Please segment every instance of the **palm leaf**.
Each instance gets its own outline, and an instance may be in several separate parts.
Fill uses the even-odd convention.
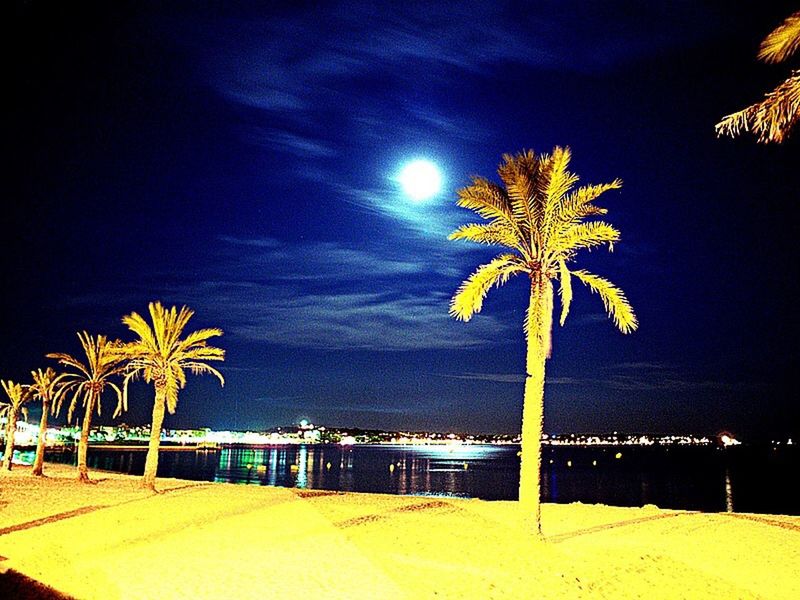
[[[623,333],[627,334],[637,329],[638,325],[637,319],[630,304],[622,291],[607,280],[585,270],[577,270],[570,272],[580,279],[593,293],[597,293],[602,300],[607,313],[611,316],[618,329]]]
[[[192,374],[198,375],[201,374],[209,374],[215,376],[219,380],[221,385],[224,386],[224,376],[216,369],[203,363],[195,362],[187,362],[184,366],[191,370]]]
[[[85,376],[90,377],[89,371],[85,365],[70,355],[63,353],[49,353],[45,357],[54,359],[64,366],[73,368],[79,371]]]
[[[133,332],[139,336],[140,340],[127,345],[129,349],[132,344],[140,344],[152,349],[158,348],[157,343],[149,324],[135,311],[130,314],[123,317],[122,322]]]
[[[774,30],[762,41],[759,52],[758,58],[768,63],[775,63],[784,61],[796,52],[800,47],[800,10],[791,15],[778,27]]]
[[[553,152],[551,159],[552,167],[545,189],[547,200],[546,210],[550,206],[556,206],[579,179],[577,175],[568,171],[567,168],[571,159],[571,152],[569,147],[564,148],[556,147]]]
[[[505,223],[497,221],[489,224],[468,224],[460,227],[447,238],[450,240],[466,240],[478,243],[492,245],[502,245],[512,249],[516,249],[520,247],[520,241],[513,230]]]
[[[772,91],[765,95],[764,100],[737,112],[724,117],[715,127],[718,136],[727,135],[734,137],[742,131],[751,131],[761,143],[775,142],[780,143],[786,138],[800,117],[800,70],[794,70],[792,75]]]
[[[535,154],[531,149],[515,155],[507,154],[503,155],[503,161],[498,168],[498,174],[505,185],[511,204],[514,219],[524,230],[529,231],[535,227],[533,212],[535,189],[536,174],[538,170],[538,162]]]
[[[567,194],[558,204],[556,208],[557,219],[562,222],[569,224],[577,222],[586,217],[605,214],[607,210],[590,204],[606,191],[622,188],[622,180],[616,179],[610,183],[604,184],[583,186]]]
[[[514,219],[507,193],[500,187],[484,178],[474,176],[472,185],[459,189],[457,193],[458,195],[457,205],[475,212],[487,220],[499,219],[510,222]]]
[[[560,251],[572,251],[580,249],[590,249],[607,243],[613,251],[613,244],[620,240],[620,232],[612,226],[602,221],[595,221],[593,222],[581,223],[568,227],[563,233],[558,245]]]
[[[223,334],[222,330],[217,328],[208,328],[204,329],[201,329],[191,333],[178,344],[181,351],[186,351],[198,344],[203,343],[210,338],[224,335]]]
[[[572,289],[570,272],[564,260],[559,260],[559,266],[560,296],[562,309],[560,319],[560,325],[563,326],[568,315],[572,299]]]
[[[516,254],[503,254],[496,257],[491,261],[479,267],[468,279],[463,282],[451,300],[449,314],[458,320],[469,321],[475,313],[480,312],[483,301],[491,287],[504,284],[511,276],[527,270],[527,266]]]

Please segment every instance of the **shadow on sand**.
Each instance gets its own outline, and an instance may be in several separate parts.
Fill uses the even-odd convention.
[[[19,600],[75,600],[74,598],[55,590],[11,569],[9,569],[4,572],[0,572],[0,598],[5,598]]]

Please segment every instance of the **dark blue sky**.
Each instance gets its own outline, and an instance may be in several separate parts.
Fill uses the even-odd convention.
[[[624,237],[614,252],[582,256],[582,264],[622,286],[640,317],[640,331],[623,337],[604,316],[601,301],[579,288],[566,327],[556,327],[546,393],[546,431],[716,431],[727,429],[746,435],[799,434],[794,372],[798,369],[797,261],[798,142],[766,147],[748,139],[716,139],[713,126],[721,116],[752,102],[789,72],[787,66],[762,66],[754,59],[760,39],[796,8],[789,3],[670,2],[312,3],[101,3],[83,8],[33,1],[18,4],[9,74],[14,105],[8,173],[13,183],[3,230],[2,378],[24,379],[51,351],[79,352],[76,330],[125,337],[119,317],[156,299],[195,308],[194,327],[221,326],[227,384],[221,391],[212,379],[190,381],[167,427],[262,428],[307,418],[333,425],[395,428],[517,432],[521,414],[524,344],[521,326],[527,295],[523,279],[491,292],[483,312],[467,325],[448,318],[448,297],[493,250],[447,241],[445,235],[472,215],[454,206],[455,193],[474,173],[494,178],[501,153],[570,145],[574,167],[585,184],[624,179],[622,191],[606,193],[601,203]],[[405,161],[422,156],[439,163],[445,178],[443,193],[427,204],[410,204],[392,179]],[[127,422],[145,422],[149,416],[151,391],[139,386]]]

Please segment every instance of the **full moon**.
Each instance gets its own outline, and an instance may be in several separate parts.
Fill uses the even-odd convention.
[[[441,175],[436,165],[429,161],[425,160],[414,160],[403,167],[397,178],[407,196],[414,201],[424,201],[434,196],[439,192],[442,181]]]

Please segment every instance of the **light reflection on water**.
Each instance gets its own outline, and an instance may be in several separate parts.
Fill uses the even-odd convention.
[[[513,471],[519,467],[516,461],[516,448],[509,454],[508,448],[486,445],[475,445],[459,447],[378,445],[353,447],[314,445],[266,447],[255,457],[247,449],[225,448],[220,451],[220,466],[213,478],[217,481],[348,491],[358,491],[406,494],[427,494],[436,493],[461,496],[474,496],[476,479],[491,479],[494,492],[486,488],[482,497],[502,498],[515,493],[517,484],[513,479]],[[254,460],[264,466],[260,472],[246,467]]]
[[[381,445],[340,446],[334,445],[290,445],[282,446],[224,448],[217,450],[179,451],[161,450],[158,476],[198,480],[343,491],[474,497],[492,500],[517,500],[519,471],[518,445],[411,446]],[[731,452],[708,447],[668,448],[626,448],[617,459],[617,449],[597,447],[544,447],[542,467],[542,499],[547,502],[580,502],[628,506],[654,504],[663,508],[698,510],[800,514],[800,498],[791,492],[788,483],[800,465],[799,449],[737,449]],[[145,452],[89,449],[89,467],[139,474],[143,472]],[[74,453],[61,458],[74,463]]]

